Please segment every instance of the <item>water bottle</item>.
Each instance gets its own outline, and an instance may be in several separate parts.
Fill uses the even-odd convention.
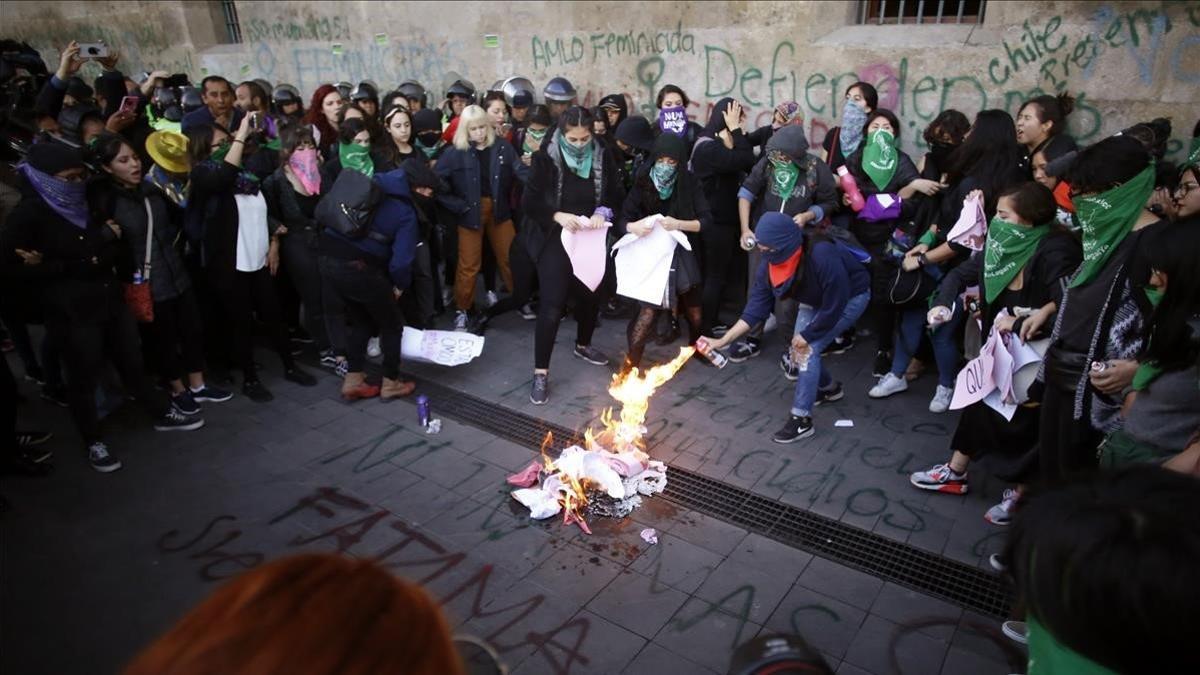
[[[858,187],[855,179],[849,172],[847,167],[844,165],[838,168],[838,173],[841,178],[841,187],[843,191],[850,199],[850,206],[856,212],[861,211],[865,206],[865,199]]]
[[[424,428],[428,426],[431,418],[430,403],[428,397],[422,394],[416,398],[416,402],[419,425]]]
[[[724,368],[728,362],[728,358],[723,354],[712,347],[707,338],[700,337],[695,344],[695,349],[704,356],[715,366],[719,369]]]

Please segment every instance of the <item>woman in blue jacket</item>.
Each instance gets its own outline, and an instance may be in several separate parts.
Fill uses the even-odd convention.
[[[497,139],[487,114],[481,107],[472,105],[464,109],[455,133],[453,147],[447,148],[435,166],[435,172],[449,184],[451,194],[464,202],[462,210],[455,215],[458,219],[458,255],[454,293],[456,307],[455,330],[466,331],[468,326],[468,315],[473,305],[475,282],[481,267],[484,235],[489,240],[505,285],[510,291],[514,287],[507,253],[515,236],[509,199],[515,179],[524,182],[528,169],[517,157],[511,145],[502,139]]]
[[[870,277],[867,269],[848,247],[815,233],[806,233],[785,213],[770,211],[761,216],[755,231],[761,257],[742,316],[721,339],[710,342],[714,348],[724,348],[764,321],[778,298],[789,297],[799,303],[790,356],[800,367],[789,419],[773,437],[774,442],[789,443],[813,434],[811,414],[814,406],[826,401],[834,401],[844,397],[841,385],[833,380],[821,361],[821,350],[860,318],[870,301]]]

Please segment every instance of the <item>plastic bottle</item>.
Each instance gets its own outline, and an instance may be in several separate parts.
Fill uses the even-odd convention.
[[[845,194],[849,197],[851,208],[856,212],[861,211],[865,206],[865,199],[860,190],[854,177],[849,172],[847,167],[844,165],[837,170],[841,180],[841,188]]]
[[[723,368],[728,364],[728,359],[724,354],[713,348],[706,338],[700,337],[695,344],[695,349],[704,356],[715,366],[719,369]]]
[[[428,426],[431,418],[431,414],[429,400],[426,395],[419,395],[416,400],[419,426],[424,427]]]

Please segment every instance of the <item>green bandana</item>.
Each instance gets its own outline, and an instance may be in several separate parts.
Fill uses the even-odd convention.
[[[1028,634],[1028,643],[1029,659],[1026,673],[1029,675],[1117,675],[1115,672],[1092,661],[1057,641],[1052,634],[1031,615],[1026,618]]]
[[[1162,369],[1157,362],[1152,360],[1139,364],[1132,381],[1132,388],[1139,391],[1146,389],[1148,385],[1162,373]],[[1157,308],[1163,299],[1165,290],[1146,286],[1144,291],[1151,306]]]
[[[898,164],[898,155],[894,134],[882,129],[878,129],[869,133],[862,155],[862,167],[864,171],[879,190],[883,191],[893,178]]]
[[[526,133],[523,139],[522,148],[522,153],[532,153],[533,149],[528,144],[528,140],[531,139],[538,142],[540,147],[542,142],[548,131],[548,129],[537,130],[531,129],[527,129]]]
[[[568,168],[579,177],[586,179],[590,177],[594,155],[594,144],[590,142],[583,148],[576,147],[566,141],[560,133],[557,137],[562,157]]]
[[[791,196],[800,174],[800,169],[791,160],[783,161],[775,159],[770,159],[772,171],[772,180],[770,186],[771,192],[785,200]]]
[[[212,150],[210,157],[211,160],[217,162],[223,162],[232,146],[230,141],[226,140],[219,145],[216,149]]]
[[[1181,168],[1184,168],[1192,166],[1200,166],[1200,137],[1196,137],[1192,139],[1188,154]]]
[[[435,154],[440,150],[444,143],[440,140],[431,147],[427,146],[418,138],[415,143],[415,146],[420,149],[426,158],[427,159],[432,159]]]
[[[651,169],[649,173],[651,179],[661,199],[665,201],[671,197],[678,175],[677,167],[673,165],[662,162],[656,162]]]
[[[1071,289],[1087,283],[1102,270],[1113,252],[1129,233],[1134,223],[1141,213],[1154,188],[1155,168],[1152,162],[1146,169],[1125,183],[1098,194],[1073,199],[1082,232],[1083,261],[1077,274],[1070,284]]]
[[[986,302],[991,303],[1016,276],[1023,268],[1035,252],[1039,243],[1049,232],[1049,227],[1027,227],[1003,220],[997,216],[993,218],[989,224],[984,252],[984,286]]]
[[[343,169],[349,169],[357,171],[369,177],[373,176],[374,172],[374,166],[367,147],[356,143],[339,143],[339,159]]]

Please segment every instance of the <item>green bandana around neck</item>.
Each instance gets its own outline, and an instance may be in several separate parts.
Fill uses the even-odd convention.
[[[1130,232],[1134,223],[1140,215],[1154,187],[1155,169],[1152,163],[1141,172],[1125,183],[1098,194],[1073,199],[1082,232],[1083,261],[1077,274],[1069,286],[1074,288],[1089,282],[1102,270],[1114,251]]]
[[[533,149],[528,145],[528,141],[531,139],[538,142],[540,147],[549,129],[536,130],[532,129],[527,129],[522,141],[522,153],[532,153]]]
[[[1193,166],[1200,167],[1200,137],[1196,137],[1191,140],[1189,152],[1181,168],[1191,167]]]
[[[651,179],[661,199],[665,201],[671,197],[675,185],[678,177],[678,171],[676,166],[662,162],[656,162],[651,169],[649,173]]]
[[[1139,363],[1132,381],[1132,389],[1139,391],[1146,389],[1152,381],[1162,374],[1163,370],[1157,361],[1150,360]],[[1143,289],[1151,306],[1157,309],[1166,293],[1164,289],[1147,286]]]
[[[785,200],[791,196],[800,175],[800,169],[792,160],[782,161],[774,159],[769,159],[772,170],[772,178],[770,186],[771,192]]]
[[[1029,661],[1026,671],[1028,675],[1117,675],[1117,673],[1090,660],[1061,643],[1030,614],[1026,619],[1027,625]]]
[[[889,131],[882,129],[877,129],[868,135],[866,144],[863,148],[862,159],[862,168],[880,192],[883,191],[891,181],[895,173],[898,163],[898,153],[894,135]]]
[[[226,140],[211,152],[210,157],[211,160],[217,162],[223,162],[228,154],[232,146],[230,141]]]
[[[993,218],[989,224],[984,252],[984,279],[985,301],[992,303],[1024,267],[1035,252],[1040,242],[1049,233],[1049,227],[1027,227],[1001,219],[997,216]]]
[[[357,171],[371,178],[374,173],[374,166],[370,156],[369,149],[365,146],[354,143],[339,143],[339,159],[343,169],[349,169]]]
[[[578,177],[586,179],[590,177],[594,155],[593,143],[589,142],[584,148],[577,147],[567,142],[560,133],[557,137],[562,157],[568,168]]]
[[[427,146],[418,138],[415,143],[415,146],[420,149],[426,158],[427,159],[432,159],[435,154],[440,150],[443,144],[440,140],[432,146]]]

